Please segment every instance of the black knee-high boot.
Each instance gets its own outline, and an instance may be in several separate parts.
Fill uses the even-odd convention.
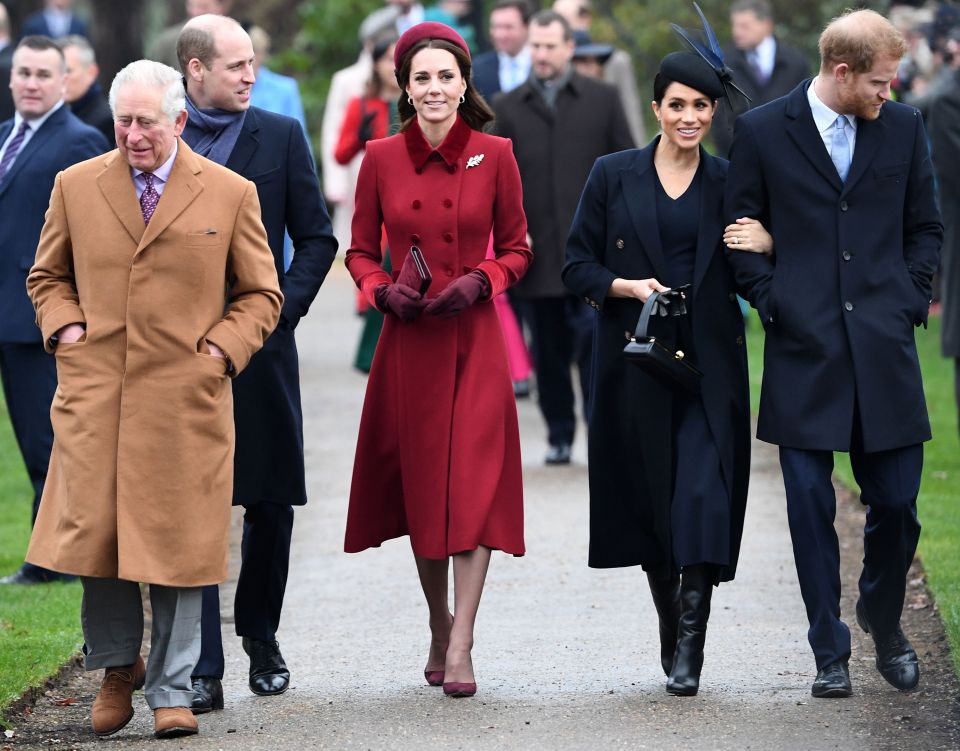
[[[659,631],[661,650],[661,662],[665,675],[670,676],[676,647],[679,622],[681,614],[680,597],[680,576],[675,572],[665,573],[648,571],[647,576],[650,589],[659,620]]]
[[[700,675],[703,662],[703,653],[712,592],[716,574],[716,566],[707,564],[684,567],[681,573],[680,598],[682,611],[679,624],[677,644],[672,667],[666,687],[668,693],[681,696],[692,696],[698,693]]]

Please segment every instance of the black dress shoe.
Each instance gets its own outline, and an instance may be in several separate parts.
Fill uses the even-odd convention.
[[[920,674],[918,656],[898,623],[893,631],[880,635],[871,630],[862,601],[858,599],[856,606],[856,619],[861,628],[873,637],[876,650],[876,667],[886,681],[899,690],[910,691],[918,685]]]
[[[0,585],[32,585],[56,582],[67,582],[74,581],[77,577],[73,575],[59,573],[53,571],[29,564],[23,564],[18,570],[7,576],[0,578]]]
[[[566,443],[551,445],[545,457],[545,463],[548,465],[563,465],[570,464],[572,451],[571,445]]]
[[[716,566],[709,564],[700,564],[682,568],[679,595],[681,613],[679,617],[675,651],[665,690],[674,696],[695,696],[698,692],[704,656],[705,639],[711,605],[713,586],[717,576]]]
[[[243,637],[242,642],[243,649],[250,656],[249,687],[254,694],[265,696],[281,694],[287,690],[289,684],[290,674],[280,652],[277,640],[265,641],[247,637]]]
[[[215,710],[224,710],[224,700],[221,679],[213,677],[200,676],[191,678],[194,695],[190,708],[194,715],[203,714]]]
[[[852,695],[852,689],[848,669],[847,661],[836,661],[819,670],[811,689],[811,695],[816,698],[844,698]]]

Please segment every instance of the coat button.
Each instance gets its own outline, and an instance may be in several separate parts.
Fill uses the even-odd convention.
[[[622,238],[618,238],[615,243],[617,248],[622,250],[625,246],[624,240]]]
[[[419,167],[415,168],[416,175],[422,175],[423,173],[423,168]]]
[[[728,298],[731,302],[736,303],[737,301],[737,294],[732,292],[728,294]]]
[[[449,174],[453,174],[457,171],[457,167],[454,163],[454,165],[448,165],[447,170]]]
[[[454,239],[454,238],[453,234],[449,232],[445,232],[444,234],[443,232],[443,237],[444,241],[448,243],[452,243]]]
[[[844,307],[847,312],[851,311],[854,309],[854,305],[850,302],[848,301],[844,303]]]
[[[841,201],[840,206],[841,211],[846,212],[848,209],[848,205],[846,201]]]
[[[850,261],[852,257],[852,256],[848,251],[844,251],[842,254],[842,259],[845,261]]]
[[[450,209],[453,205],[452,199],[447,198],[443,200],[442,205],[446,208]]]
[[[412,243],[416,245],[420,243],[421,238],[418,234],[414,233],[415,234],[411,234],[410,238]]]
[[[447,277],[451,277],[453,276],[453,272],[452,269],[447,268],[444,272]]]
[[[744,344],[744,340],[743,336],[737,336],[735,341],[738,346],[742,346]]]
[[[421,204],[420,200],[413,200],[412,204],[412,208],[415,210],[419,210],[421,208]]]

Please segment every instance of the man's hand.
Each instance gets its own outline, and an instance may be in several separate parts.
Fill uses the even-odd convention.
[[[76,323],[72,323],[63,327],[54,334],[57,344],[71,344],[80,340],[85,333],[85,329],[83,325]]]

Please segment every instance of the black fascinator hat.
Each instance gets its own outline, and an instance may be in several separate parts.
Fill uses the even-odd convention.
[[[661,72],[672,79],[690,86],[715,99],[725,98],[735,116],[741,114],[749,109],[750,99],[735,83],[731,71],[725,64],[723,52],[715,33],[697,3],[693,5],[703,25],[703,39],[698,38],[700,32],[684,29],[676,24],[670,24],[673,30],[689,48],[691,52],[670,54],[661,63]],[[688,75],[702,81],[697,85],[677,76]],[[695,56],[704,64],[695,67],[689,59]],[[665,69],[665,64],[672,67],[678,75],[672,75],[670,71]],[[707,70],[713,77],[708,81]]]
[[[694,89],[715,101],[725,96],[725,90],[714,70],[703,58],[696,54],[686,51],[679,51],[668,54],[660,63],[659,75],[670,81],[679,83]]]

